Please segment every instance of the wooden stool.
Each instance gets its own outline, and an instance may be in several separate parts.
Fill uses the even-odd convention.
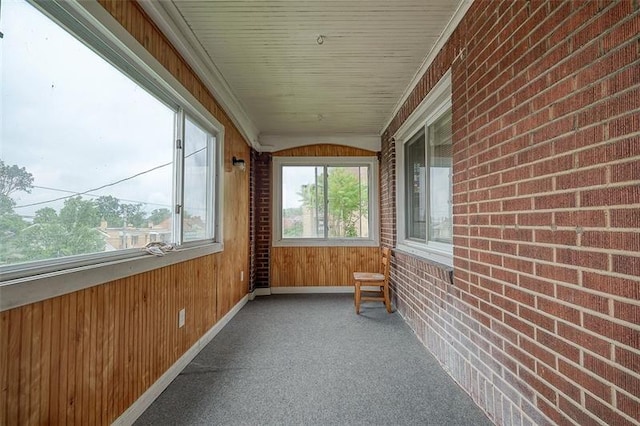
[[[359,314],[361,301],[379,301],[384,302],[388,313],[392,313],[389,292],[390,258],[390,249],[386,247],[382,248],[381,265],[381,273],[371,272],[354,272],[355,288],[355,306],[356,314]],[[379,286],[381,290],[372,292],[364,290],[364,296],[361,286]]]

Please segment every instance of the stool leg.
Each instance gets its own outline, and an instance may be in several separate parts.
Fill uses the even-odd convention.
[[[356,280],[355,285],[355,290],[354,294],[355,308],[356,314],[359,314],[360,305],[361,299],[360,286],[360,282]]]

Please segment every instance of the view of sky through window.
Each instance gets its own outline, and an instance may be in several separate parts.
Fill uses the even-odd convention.
[[[105,210],[114,197],[120,202],[120,212],[108,218],[110,228],[127,225],[146,226],[153,210],[171,209],[172,201],[173,145],[175,112],[115,68],[32,6],[21,0],[1,1],[0,29],[4,37],[0,39],[1,73],[0,95],[1,101],[1,159],[6,167],[15,165],[33,175],[31,191],[15,191],[8,195],[13,202],[12,217],[18,216],[28,224],[50,220],[52,211],[60,215],[66,203],[80,195],[82,201],[102,199]],[[133,238],[118,243],[109,239],[103,250],[128,248]],[[50,257],[72,254],[60,249],[61,253],[44,255]],[[6,235],[16,234],[11,230],[5,230]],[[34,233],[33,238],[43,238],[40,234]],[[77,212],[83,205],[74,206]]]

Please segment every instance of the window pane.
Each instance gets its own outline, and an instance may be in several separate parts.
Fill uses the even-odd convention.
[[[426,241],[426,217],[427,203],[425,153],[425,140],[424,129],[416,135],[406,144],[405,160],[406,192],[406,220],[407,226],[406,233],[408,238],[417,239],[422,241]]]
[[[183,225],[183,241],[186,242],[213,238],[213,228],[210,216],[213,210],[213,181],[211,172],[213,136],[202,129],[188,118],[185,121],[185,143],[184,150],[185,154],[184,167],[184,202]]]
[[[452,238],[452,121],[452,117],[450,109],[429,126],[429,191],[430,195],[429,202],[430,209],[429,228],[429,240],[452,244]]]
[[[282,238],[324,238],[324,168],[313,166],[283,166],[282,171]]]
[[[328,167],[328,207],[328,238],[365,238],[369,237],[368,220],[368,206],[369,202],[368,189],[368,167]]]
[[[4,186],[0,191],[0,265],[139,247],[153,239],[171,241],[171,221],[174,112],[30,5],[22,1],[4,1],[0,3],[3,37],[0,41],[2,60],[1,103],[2,179],[9,177],[17,186]]]

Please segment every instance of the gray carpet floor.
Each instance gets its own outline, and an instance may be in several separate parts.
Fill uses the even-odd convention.
[[[249,302],[183,371],[137,421],[137,425],[426,425],[491,425],[490,421],[463,390],[444,372],[436,360],[425,349],[397,313],[387,314],[382,303],[364,303],[359,317],[354,313],[352,295],[336,294],[264,296]]]

